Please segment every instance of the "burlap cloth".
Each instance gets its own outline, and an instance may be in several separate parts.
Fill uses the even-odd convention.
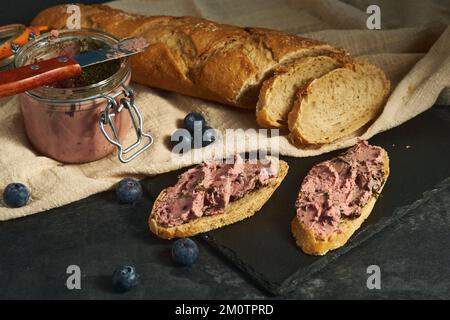
[[[393,90],[382,114],[361,136],[367,139],[380,132],[399,125],[429,108],[437,101],[442,104],[450,104],[450,95],[443,89],[450,86],[450,7],[447,1],[390,1],[356,0],[341,1],[329,0],[247,0],[157,0],[151,1],[125,0],[112,2],[112,6],[133,12],[149,15],[193,15],[225,23],[247,26],[260,26],[278,29],[313,37],[347,49],[355,56],[363,56],[384,69],[392,82]],[[9,182],[22,182],[29,186],[32,195],[30,203],[23,208],[10,209],[0,202],[0,221],[25,216],[69,203],[111,188],[121,178],[131,176],[139,178],[174,170],[199,160],[187,154],[181,161],[175,161],[167,145],[163,143],[174,130],[186,113],[192,110],[199,110],[204,113],[212,126],[219,129],[236,128],[257,128],[253,113],[239,110],[200,100],[135,85],[138,94],[137,103],[142,111],[146,127],[154,136],[156,141],[153,147],[129,164],[121,164],[115,154],[96,162],[79,165],[64,165],[46,157],[40,156],[30,146],[25,135],[17,98],[0,99],[0,193]],[[296,149],[282,136],[279,140],[279,150],[282,155],[297,156],[310,156],[349,146],[355,142],[356,137],[351,137],[316,150]],[[366,8],[371,4],[378,4],[381,9],[381,30],[368,30],[366,26],[367,15]],[[216,150],[223,150],[223,144],[216,143],[211,147],[205,148],[206,156],[212,156]],[[255,137],[250,134],[246,138],[251,142]],[[244,148],[251,149],[251,143]]]

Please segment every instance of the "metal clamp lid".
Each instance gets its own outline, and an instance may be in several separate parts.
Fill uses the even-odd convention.
[[[100,114],[99,123],[101,131],[107,140],[118,148],[118,158],[123,163],[128,163],[146,150],[153,144],[154,140],[152,136],[148,133],[144,132],[143,124],[143,120],[138,108],[134,102],[134,91],[126,85],[122,85],[123,90],[119,90],[113,95],[105,95],[104,98],[107,99],[107,105],[104,111]],[[124,109],[128,110],[136,135],[136,142],[125,148],[120,141],[114,122],[115,112],[119,113]],[[108,136],[105,127],[110,126],[113,137]],[[118,105],[116,98],[123,93],[124,97],[120,99]],[[135,152],[128,156],[125,156],[136,148],[138,148]],[[144,137],[147,141],[141,146]]]
[[[12,24],[10,25],[0,26],[0,67],[4,67],[9,66],[14,59],[14,55],[19,51],[20,47],[28,42],[33,40],[42,33],[49,31],[49,26],[36,26],[26,27],[20,24]]]
[[[0,68],[4,68],[12,63],[14,59],[14,56],[10,54],[7,44],[12,40],[18,36],[23,33],[27,26],[20,24],[10,24],[8,25],[0,26],[0,57],[4,54],[5,58],[0,58],[0,64]]]

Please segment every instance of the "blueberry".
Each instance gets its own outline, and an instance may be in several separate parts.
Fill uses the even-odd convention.
[[[4,191],[3,196],[4,201],[9,207],[16,208],[22,207],[26,205],[29,199],[29,195],[30,195],[28,188],[23,184],[19,183],[12,183],[8,185],[7,186]]]
[[[195,262],[198,257],[199,253],[199,249],[196,243],[192,240],[188,238],[184,238],[176,240],[173,244],[171,252],[172,253],[172,257],[174,261],[177,265],[186,266],[191,266]]]
[[[215,129],[211,128],[212,127],[205,126],[203,132],[202,146],[205,147],[209,145],[215,141],[217,137],[217,133]]]
[[[197,121],[197,126],[199,126],[203,128],[206,124],[205,118],[200,113],[196,112],[192,112],[187,115],[186,116],[183,121],[184,128],[190,131],[191,133],[194,132],[194,125]]]
[[[126,266],[121,266],[115,270],[112,277],[112,281],[113,289],[117,292],[123,293],[128,291],[137,286],[139,282],[139,276],[136,272],[135,267],[128,265],[124,265]]]
[[[186,129],[178,129],[172,134],[171,138],[172,146],[172,152],[177,153],[183,153],[190,150],[192,147],[193,143],[193,139],[191,133]]]
[[[138,200],[142,197],[143,193],[143,190],[141,184],[137,180],[129,178],[125,178],[127,179],[122,179],[118,184],[116,190],[116,194],[120,203],[132,203]]]

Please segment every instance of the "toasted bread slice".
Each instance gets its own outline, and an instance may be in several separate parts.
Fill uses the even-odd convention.
[[[332,55],[328,56],[324,55],[323,56],[307,57],[300,59],[294,61],[277,69],[274,76],[264,82],[260,92],[256,110],[256,115],[258,124],[264,127],[283,128],[287,127],[288,115],[292,108],[297,90],[303,87],[310,82],[343,65],[343,60],[346,56],[338,55]]]
[[[240,199],[230,202],[223,213],[211,216],[206,216],[198,218],[177,226],[171,227],[164,227],[158,224],[155,215],[154,211],[158,202],[165,198],[166,188],[160,193],[156,200],[149,218],[148,222],[150,230],[159,237],[165,239],[169,239],[181,237],[189,237],[201,233],[207,232],[239,221],[252,216],[261,209],[281,183],[288,172],[288,164],[280,159],[277,179],[271,184],[252,191]]]
[[[356,61],[352,63],[347,63],[344,67],[336,69],[313,81],[298,92],[293,108],[288,117],[288,122],[290,133],[289,138],[293,144],[299,146],[307,144],[320,144],[329,143],[346,136],[354,132],[376,118],[381,112],[390,89],[390,83],[381,69],[363,61]]]
[[[301,248],[304,253],[312,255],[324,255],[329,251],[339,248],[346,244],[346,243],[357,229],[359,229],[362,224],[370,214],[375,204],[379,194],[382,190],[386,182],[389,175],[389,160],[387,152],[384,163],[384,181],[381,187],[379,188],[378,193],[371,197],[361,209],[360,214],[357,218],[351,219],[342,216],[339,225],[340,233],[334,232],[325,240],[318,238],[312,230],[308,228],[295,216],[291,223],[291,230],[296,240],[296,244]]]

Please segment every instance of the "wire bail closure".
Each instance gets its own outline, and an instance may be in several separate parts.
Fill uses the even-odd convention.
[[[126,85],[122,84],[122,90],[120,90],[112,96],[110,95],[104,95],[104,98],[108,101],[104,111],[100,113],[99,123],[101,131],[107,140],[118,148],[118,158],[123,163],[127,163],[129,162],[141,154],[153,144],[154,140],[151,134],[144,132],[143,121],[142,117],[138,108],[134,102],[134,91]],[[128,111],[136,134],[136,142],[127,147],[124,147],[119,138],[113,119],[116,114],[121,112],[124,108]],[[109,126],[114,137],[109,136],[105,128]],[[123,93],[124,97],[120,99],[118,104],[116,98]],[[132,150],[136,150],[134,152],[127,156]]]

